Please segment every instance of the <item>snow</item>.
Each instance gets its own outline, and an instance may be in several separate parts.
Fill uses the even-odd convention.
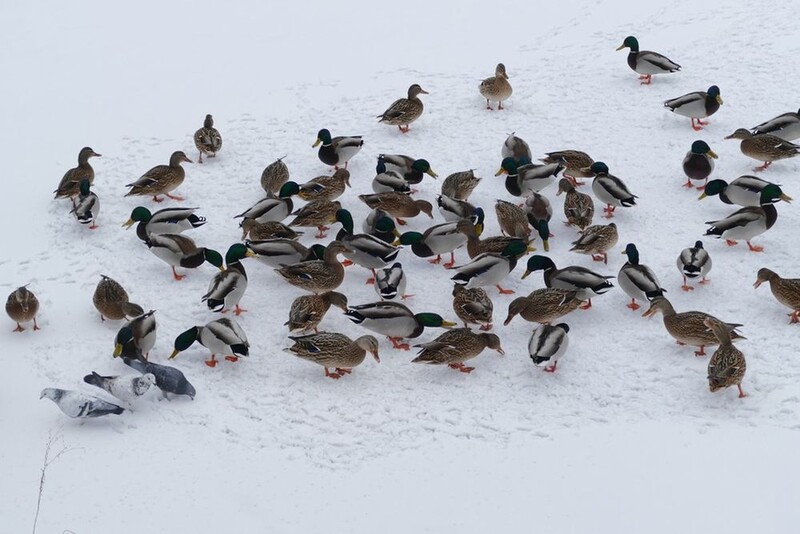
[[[527,6],[508,1],[441,5],[411,0],[402,4],[307,2],[213,4],[205,1],[167,3],[6,3],[0,9],[5,28],[0,40],[3,167],[6,201],[0,213],[0,296],[27,282],[40,300],[39,332],[12,333],[13,322],[0,320],[4,386],[0,391],[0,533],[22,532],[31,526],[47,433],[58,430],[71,450],[48,468],[39,532],[247,531],[304,532],[508,531],[791,532],[799,516],[793,501],[799,439],[797,378],[800,372],[787,312],[764,287],[752,290],[758,268],[767,266],[785,277],[797,277],[794,229],[800,221],[794,205],[779,204],[776,227],[753,241],[766,249],[760,254],[703,238],[714,262],[709,285],[684,294],[674,259],[705,232],[704,221],[720,219],[736,209],[682,188],[681,162],[692,141],[703,138],[720,157],[713,177],[731,180],[755,167],[725,135],[797,107],[796,94],[782,81],[800,79],[798,30],[792,5],[610,0]],[[258,181],[265,166],[284,154],[293,180],[303,182],[328,171],[310,147],[321,127],[337,135],[365,135],[365,147],[350,164],[352,187],[341,200],[358,222],[368,211],[356,195],[370,192],[377,153],[398,153],[427,158],[441,179],[424,178],[417,196],[433,202],[445,175],[472,168],[484,179],[469,200],[487,210],[486,236],[499,232],[492,210],[495,198],[511,199],[496,177],[502,143],[513,130],[537,153],[575,147],[604,162],[638,196],[637,207],[616,209],[620,238],[606,266],[567,251],[576,234],[561,224],[561,197],[545,188],[555,211],[550,255],[559,267],[581,264],[608,275],[618,272],[625,243],[636,242],[643,263],[655,270],[678,312],[697,308],[743,326],[747,399],[731,391],[708,393],[705,359],[675,344],[657,317],[649,321],[625,308],[626,297],[619,287],[594,300],[593,310],[570,313],[570,348],[552,376],[531,364],[526,350],[533,326],[519,318],[502,327],[510,297],[489,290],[495,305],[495,324],[507,356],[488,351],[471,362],[473,374],[409,364],[414,355],[381,340],[381,364],[370,359],[338,382],[325,378],[320,368],[284,353],[289,303],[300,293],[259,262],[244,260],[250,281],[240,322],[252,344],[250,358],[207,368],[205,350],[197,344],[173,361],[197,388],[197,398],[165,401],[153,390],[121,416],[74,422],[38,396],[44,386],[103,393],[81,382],[87,373],[127,374],[131,371],[110,355],[120,322],[101,323],[90,299],[101,272],[122,283],[134,303],[157,310],[158,339],[151,357],[163,364],[179,332],[218,317],[200,301],[215,270],[207,264],[175,283],[168,268],[121,226],[137,204],[159,209],[148,199],[123,198],[126,185],[179,149],[196,159],[191,135],[212,112],[225,143],[217,158],[187,167],[187,179],[177,192],[209,222],[185,235],[223,252],[242,235],[233,217],[264,196]],[[72,220],[67,201],[53,201],[51,192],[86,144],[104,156],[92,160],[102,210],[94,232]],[[401,253],[414,312],[434,311],[452,321],[450,273],[405,252]],[[627,34],[684,66],[680,73],[654,77],[653,86],[642,87],[616,48]],[[716,83],[725,103],[700,135],[660,102]],[[425,89],[425,113],[406,136],[373,118],[416,82]],[[487,112],[476,87],[502,60],[515,91],[502,112]],[[340,289],[354,305],[376,300],[365,269],[353,266]],[[778,161],[763,176],[797,199],[799,160]],[[366,333],[332,307],[321,326],[355,337]],[[503,285],[524,294],[543,285],[540,272],[520,281],[520,265]],[[420,231],[444,220],[418,216],[406,228]],[[770,37],[753,39],[754,20]],[[442,331],[431,328],[418,341],[430,340]]]

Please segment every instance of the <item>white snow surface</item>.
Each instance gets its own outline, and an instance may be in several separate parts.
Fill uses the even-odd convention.
[[[674,258],[733,208],[683,189],[682,159],[694,139],[705,139],[720,156],[713,177],[731,180],[757,165],[723,136],[798,107],[800,32],[793,3],[587,0],[549,4],[463,2],[152,2],[5,2],[0,6],[1,138],[5,201],[0,213],[0,288],[3,297],[27,282],[40,301],[39,332],[12,333],[13,322],[2,318],[3,386],[0,390],[0,534],[30,531],[47,433],[58,432],[71,450],[48,468],[38,532],[532,532],[796,532],[800,437],[797,332],[766,286],[753,291],[756,270],[766,265],[785,277],[797,277],[797,206],[780,203],[777,225],[753,241],[766,247],[761,254],[703,237],[714,262],[710,284],[684,294]],[[558,266],[583,265],[609,275],[618,272],[625,243],[636,242],[643,262],[655,270],[678,312],[695,308],[744,325],[738,347],[747,355],[746,399],[731,391],[708,393],[705,359],[674,343],[658,316],[649,321],[624,306],[628,299],[618,287],[593,301],[594,308],[569,314],[570,346],[555,374],[542,373],[526,355],[532,325],[519,318],[502,327],[510,297],[489,288],[505,356],[488,351],[471,362],[473,374],[409,364],[414,355],[381,340],[381,364],[369,358],[349,376],[330,381],[319,367],[285,354],[287,309],[300,292],[257,261],[244,261],[250,281],[239,320],[252,344],[250,358],[207,368],[205,350],[197,344],[173,361],[197,388],[197,398],[164,400],[153,390],[122,415],[74,422],[38,396],[44,386],[103,393],[81,382],[87,372],[113,375],[131,372],[110,354],[120,322],[101,322],[90,297],[102,272],[123,284],[134,303],[157,310],[158,340],[150,358],[164,364],[180,331],[216,318],[200,300],[215,269],[206,264],[180,281],[122,225],[135,205],[162,208],[146,198],[123,198],[126,185],[179,149],[197,159],[191,136],[210,112],[225,141],[217,158],[187,167],[187,179],[177,192],[209,222],[185,235],[223,252],[241,236],[233,216],[264,196],[258,180],[264,167],[284,154],[293,180],[302,182],[329,171],[310,147],[321,127],[337,135],[364,135],[365,147],[350,163],[352,187],[341,200],[358,221],[368,212],[355,196],[370,192],[377,153],[400,153],[428,159],[441,180],[424,179],[417,197],[433,201],[446,174],[472,168],[484,179],[469,200],[487,210],[486,236],[498,233],[493,206],[496,198],[512,200],[496,177],[502,143],[511,130],[529,142],[534,153],[577,148],[604,162],[639,196],[637,207],[615,211],[620,237],[605,266],[567,250],[577,234],[566,226],[554,186],[543,191],[555,205],[550,254]],[[86,144],[104,156],[92,160],[102,209],[95,232],[77,223],[51,192]],[[433,311],[452,321],[450,272],[401,251],[414,312]],[[718,84],[725,103],[700,134],[660,104],[666,99]],[[617,47],[627,35],[683,65],[680,73],[654,77],[652,86],[642,86]],[[426,89],[425,112],[406,136],[374,119],[414,82]],[[515,92],[501,112],[487,112],[477,86],[501,60],[506,66]],[[354,305],[376,300],[365,270],[353,265],[340,289]],[[763,176],[797,199],[800,159],[777,162]],[[521,295],[543,286],[541,272],[521,281],[524,259],[504,284]],[[332,307],[321,327],[356,337],[366,333]],[[442,219],[421,216],[405,227],[421,231]],[[442,331],[431,328],[418,341],[431,340]],[[311,229],[301,241],[315,242]]]

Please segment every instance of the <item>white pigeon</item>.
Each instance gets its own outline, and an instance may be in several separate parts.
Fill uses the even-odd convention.
[[[122,407],[93,396],[82,393],[77,391],[54,388],[46,388],[41,391],[40,399],[45,397],[51,399],[61,410],[66,415],[73,418],[99,417],[104,415],[113,414],[121,414],[125,411]]]
[[[155,376],[150,373],[142,375],[110,376],[102,376],[95,372],[84,377],[84,382],[102,389],[123,402],[132,402],[146,393],[155,382]]]

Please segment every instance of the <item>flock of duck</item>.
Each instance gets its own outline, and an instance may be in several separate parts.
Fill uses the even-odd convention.
[[[464,364],[488,348],[503,354],[500,337],[493,332],[493,301],[485,288],[495,286],[501,294],[514,293],[500,285],[523,257],[534,251],[537,237],[548,252],[553,205],[540,191],[555,183],[563,200],[564,223],[580,231],[570,250],[604,263],[619,239],[616,223],[594,224],[595,199],[603,204],[603,218],[613,219],[617,208],[634,208],[637,197],[605,164],[576,149],[551,152],[535,163],[528,143],[513,133],[503,142],[498,176],[504,175],[506,191],[521,203],[496,200],[495,213],[503,235],[484,237],[485,211],[469,199],[481,180],[472,170],[453,173],[445,178],[435,204],[444,221],[421,232],[400,230],[408,219],[423,215],[433,219],[434,203],[413,196],[424,177],[438,178],[427,160],[403,155],[379,154],[371,193],[357,196],[371,211],[358,232],[351,212],[338,200],[351,185],[348,163],[365,146],[361,136],[335,136],[323,128],[314,143],[320,160],[335,171],[298,185],[281,157],[265,168],[259,181],[267,196],[239,214],[242,242],[231,245],[225,254],[198,245],[182,233],[206,224],[195,208],[170,207],[154,211],[144,205],[134,208],[124,226],[135,228],[143,247],[170,266],[176,282],[185,277],[177,269],[194,269],[207,262],[219,269],[202,299],[211,311],[240,316],[249,278],[242,262],[251,257],[275,269],[278,279],[308,292],[294,300],[288,310],[289,353],[323,367],[325,376],[338,380],[364,361],[368,353],[379,361],[379,340],[372,334],[353,339],[336,332],[320,332],[317,328],[331,305],[341,309],[352,322],[387,338],[395,349],[404,350],[428,328],[444,328],[446,332],[418,346],[415,363],[445,365],[467,374],[475,369]],[[527,347],[533,363],[553,373],[568,347],[570,327],[560,319],[579,308],[590,309],[592,300],[613,288],[611,277],[577,265],[558,268],[548,255],[529,255],[522,278],[541,270],[545,287],[510,301],[505,326],[517,315],[536,324]],[[615,277],[619,286],[629,297],[632,311],[649,302],[645,317],[661,312],[666,330],[679,344],[700,347],[694,354],[705,355],[705,346],[718,346],[707,367],[710,391],[736,385],[741,398],[746,361],[735,345],[741,324],[724,322],[702,311],[675,312],[653,270],[640,262],[636,244],[628,243],[624,250],[627,260]],[[124,287],[103,274],[92,299],[103,320],[126,320],[116,336],[114,354],[141,374],[128,376],[86,375],[84,381],[130,403],[154,385],[167,394],[195,396],[195,389],[178,369],[148,360],[156,338],[156,314],[130,302]],[[777,217],[776,202],[791,200],[778,185],[748,174],[733,181],[709,180],[717,156],[705,141],[695,141],[682,160],[688,186],[740,208],[726,218],[710,222],[706,235],[725,239],[731,246],[744,239],[752,252],[764,250],[750,241],[773,226]],[[402,302],[409,297],[400,254],[440,264],[451,273],[453,310],[463,328],[435,313],[415,313]],[[799,113],[787,113],[749,129],[739,129],[727,138],[741,140],[741,153],[764,163],[756,171],[766,170],[773,161],[800,155],[800,147],[790,141],[800,137]],[[187,329],[175,338],[171,360],[197,342],[210,351],[207,366],[216,367],[218,354],[233,363],[250,354],[247,336],[235,317],[227,316]],[[94,230],[100,208],[99,197],[91,190],[95,175],[89,159],[101,156],[88,146],[78,154],[78,166],[66,172],[55,192],[55,199],[70,199],[76,220]],[[184,162],[191,162],[183,151],[175,151],[167,164],[152,168],[130,185],[128,196],[183,200],[174,193],[185,179]],[[48,388],[41,392],[71,417],[91,417],[124,411],[120,405],[78,391]],[[690,118],[694,129],[700,131],[722,103],[718,86],[663,102],[669,110]],[[681,66],[660,54],[642,50],[632,35],[619,48],[629,48],[628,65],[649,85],[654,75],[678,72]],[[428,92],[413,83],[406,98],[397,99],[378,119],[406,134],[425,109],[419,96]],[[676,263],[686,292],[695,289],[688,282],[706,283],[713,262],[700,240],[679,253]],[[775,299],[792,310],[790,323],[800,319],[800,279],[785,279],[767,268],[759,269],[755,286],[768,282]],[[346,267],[353,264],[368,270],[379,300],[354,307],[340,290]],[[26,286],[11,293],[5,309],[20,331],[31,320],[35,331],[38,300]],[[494,75],[478,86],[488,108],[501,110],[513,93],[504,64],[498,64]],[[193,138],[200,157],[214,158],[222,147],[222,138],[210,114]],[[324,240],[335,223],[341,228],[329,243],[307,246],[300,242],[301,228],[316,229],[315,238]],[[464,248],[471,261],[456,266],[455,250]],[[592,195],[578,191],[588,178]],[[296,208],[295,198],[307,203]]]

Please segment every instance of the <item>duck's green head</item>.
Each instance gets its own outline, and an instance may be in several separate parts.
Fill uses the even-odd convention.
[[[341,223],[343,228],[347,234],[353,234],[353,219],[351,213],[346,209],[341,209],[337,210],[335,217],[336,222]]]
[[[451,328],[458,325],[456,323],[445,321],[440,315],[433,313],[421,313],[414,315],[414,317],[418,323],[425,327],[436,327]]]
[[[628,261],[631,265],[639,265],[639,255],[638,250],[633,242],[626,245],[626,249],[621,253],[627,255]]]
[[[141,222],[145,223],[149,222],[152,216],[151,212],[147,208],[142,206],[138,206],[132,210],[129,220],[123,224],[124,227],[129,228],[137,222]]]
[[[499,176],[505,174],[514,175],[518,173],[518,167],[517,163],[513,157],[507,157],[502,160],[500,168],[495,174],[495,176]]]
[[[718,86],[714,85],[707,90],[708,95],[716,100],[718,104],[722,105],[723,101],[720,94],[720,90]]]
[[[534,255],[529,258],[526,265],[526,270],[522,277],[524,279],[533,272],[541,270],[547,270],[555,267],[555,265],[549,257],[540,255]]]
[[[174,350],[168,359],[173,359],[181,352],[188,349],[193,343],[199,339],[200,331],[199,327],[195,326],[185,331],[176,337],[174,344]]]
[[[414,244],[421,243],[424,237],[422,233],[411,231],[404,233],[400,235],[399,240],[400,244],[409,246]]]
[[[300,189],[298,184],[293,181],[288,181],[282,185],[279,191],[279,198],[288,198],[299,193]]]
[[[221,270],[223,269],[223,260],[222,256],[218,251],[211,249],[204,249],[204,260]]]
[[[90,182],[87,178],[83,178],[80,182],[79,185],[79,190],[81,195],[84,196],[88,196],[90,193],[90,186],[91,186]]]
[[[705,141],[699,140],[694,142],[691,146],[691,150],[692,154],[707,155],[712,158],[716,159],[718,158],[717,154],[712,151],[709,146]]]
[[[616,49],[617,51],[621,50],[625,48],[629,48],[633,52],[639,52],[639,44],[637,39],[633,36],[629,36],[624,39],[622,44]]]
[[[762,189],[760,196],[760,205],[776,203],[780,201],[791,202],[792,198],[784,194],[778,185],[770,183]]]
[[[238,243],[230,246],[226,254],[225,259],[225,263],[229,265],[233,263],[238,262],[247,257],[252,257],[256,255],[244,244]]]
[[[393,219],[389,217],[384,217],[379,218],[375,224],[375,228],[378,232],[386,234],[390,233],[396,236],[399,236],[399,233],[397,232],[395,223]]]
[[[323,260],[324,258],[326,247],[320,244],[314,244],[309,248],[308,253],[306,257],[303,261]]]
[[[528,249],[526,243],[521,240],[514,240],[506,246],[506,248],[501,252],[502,256],[509,258],[516,258],[520,257],[526,253]]]
[[[537,223],[536,229],[538,234],[542,241],[543,247],[546,252],[549,251],[549,239],[550,235],[549,224],[547,220],[542,220]]]
[[[133,340],[133,330],[128,326],[124,326],[119,330],[115,340],[115,343],[113,355],[115,358],[120,356],[122,353],[124,345],[128,343]]]
[[[702,200],[708,196],[713,196],[721,194],[728,186],[728,183],[725,181],[720,179],[716,179],[708,182],[705,187],[704,191],[698,199],[698,200]]]
[[[321,129],[318,133],[317,139],[316,140],[312,147],[317,147],[320,143],[326,146],[332,144],[332,138],[329,130],[325,129]]]
[[[589,169],[592,173],[597,174],[608,174],[609,170],[608,166],[603,162],[596,162],[591,165]]]
[[[484,210],[480,207],[476,207],[473,212],[473,217],[472,217],[476,235],[479,236],[483,233],[484,228],[485,214]]]
[[[416,171],[424,173],[436,179],[439,176],[432,170],[428,161],[424,159],[416,159],[412,164],[411,168]]]

